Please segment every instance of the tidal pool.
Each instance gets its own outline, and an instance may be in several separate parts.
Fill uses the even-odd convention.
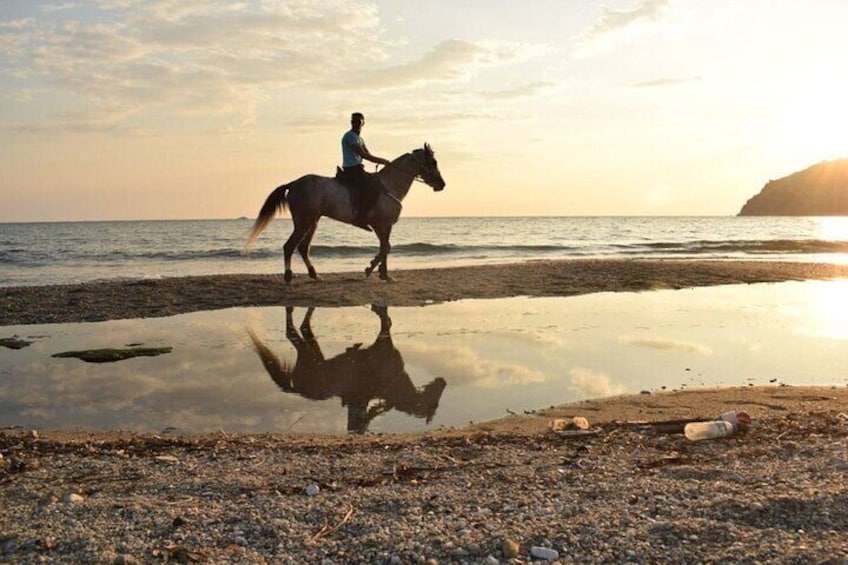
[[[0,426],[82,430],[123,429],[158,432],[171,427],[182,433],[211,431],[324,433],[413,431],[458,426],[588,398],[643,391],[704,386],[806,384],[845,386],[848,381],[848,280],[726,286],[638,293],[607,293],[565,298],[526,298],[462,301],[415,308],[241,308],[160,318],[89,323],[0,327],[0,338],[14,338],[32,342],[22,349],[0,348]],[[172,353],[101,364],[51,357],[63,351],[128,347],[173,347]]]

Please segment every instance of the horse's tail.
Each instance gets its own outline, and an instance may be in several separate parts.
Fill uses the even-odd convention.
[[[281,361],[261,340],[252,328],[248,328],[248,334],[251,340],[255,350],[272,380],[285,392],[293,392],[292,374],[293,368],[290,363]]]
[[[290,184],[285,184],[278,187],[268,196],[261,209],[255,221],[245,246],[245,251],[253,244],[259,235],[273,219],[278,211],[284,211],[287,207],[286,192],[290,189]]]

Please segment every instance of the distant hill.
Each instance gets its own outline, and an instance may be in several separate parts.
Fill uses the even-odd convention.
[[[848,216],[848,158],[829,161],[825,161],[780,179],[768,182],[759,193],[748,200],[739,213],[740,216],[760,216],[764,215],[785,216]]]

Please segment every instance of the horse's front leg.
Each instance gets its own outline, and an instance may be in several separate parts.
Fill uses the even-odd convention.
[[[386,281],[394,281],[388,274],[387,259],[391,249],[390,238],[391,229],[390,227],[385,230],[386,231],[379,234],[380,242],[380,255],[382,256],[382,260],[380,261],[379,272],[380,279]]]
[[[381,263],[382,257],[382,251],[378,251],[377,253],[371,261],[369,265],[365,269],[365,273],[366,277],[370,277],[370,276],[377,265]]]
[[[389,276],[387,270],[387,256],[390,251],[391,247],[389,239],[391,231],[391,225],[387,228],[382,226],[375,226],[375,230],[379,239],[380,247],[379,251],[372,260],[369,265],[365,270],[366,276],[370,276],[374,269],[379,265],[380,278],[385,281],[393,280]]]

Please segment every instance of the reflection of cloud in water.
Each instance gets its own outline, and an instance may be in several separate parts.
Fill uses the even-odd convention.
[[[481,359],[476,352],[467,347],[455,346],[435,346],[422,343],[409,342],[403,345],[403,351],[408,363],[413,363],[424,368],[433,375],[444,378],[451,387],[472,384],[479,387],[492,388],[530,383],[541,383],[547,380],[546,375],[540,371],[518,364]]]
[[[623,337],[619,341],[625,344],[642,347],[665,350],[680,350],[701,355],[711,355],[713,352],[711,348],[700,344],[689,342],[675,340],[654,338],[645,338]]]
[[[581,392],[591,397],[616,395],[626,393],[626,388],[611,382],[611,378],[605,374],[593,371],[589,369],[581,367],[573,367],[569,372],[569,379],[572,386]]]
[[[256,371],[255,360],[226,349],[208,349],[187,354],[184,347],[174,354],[154,359],[139,359],[98,366],[72,360],[57,362],[35,362],[20,366],[0,393],[0,402],[12,398],[6,417],[27,419],[34,426],[107,427],[149,428],[172,426],[182,429],[285,429],[301,418],[306,418],[310,409],[306,402],[290,411],[283,409],[272,383]]]

